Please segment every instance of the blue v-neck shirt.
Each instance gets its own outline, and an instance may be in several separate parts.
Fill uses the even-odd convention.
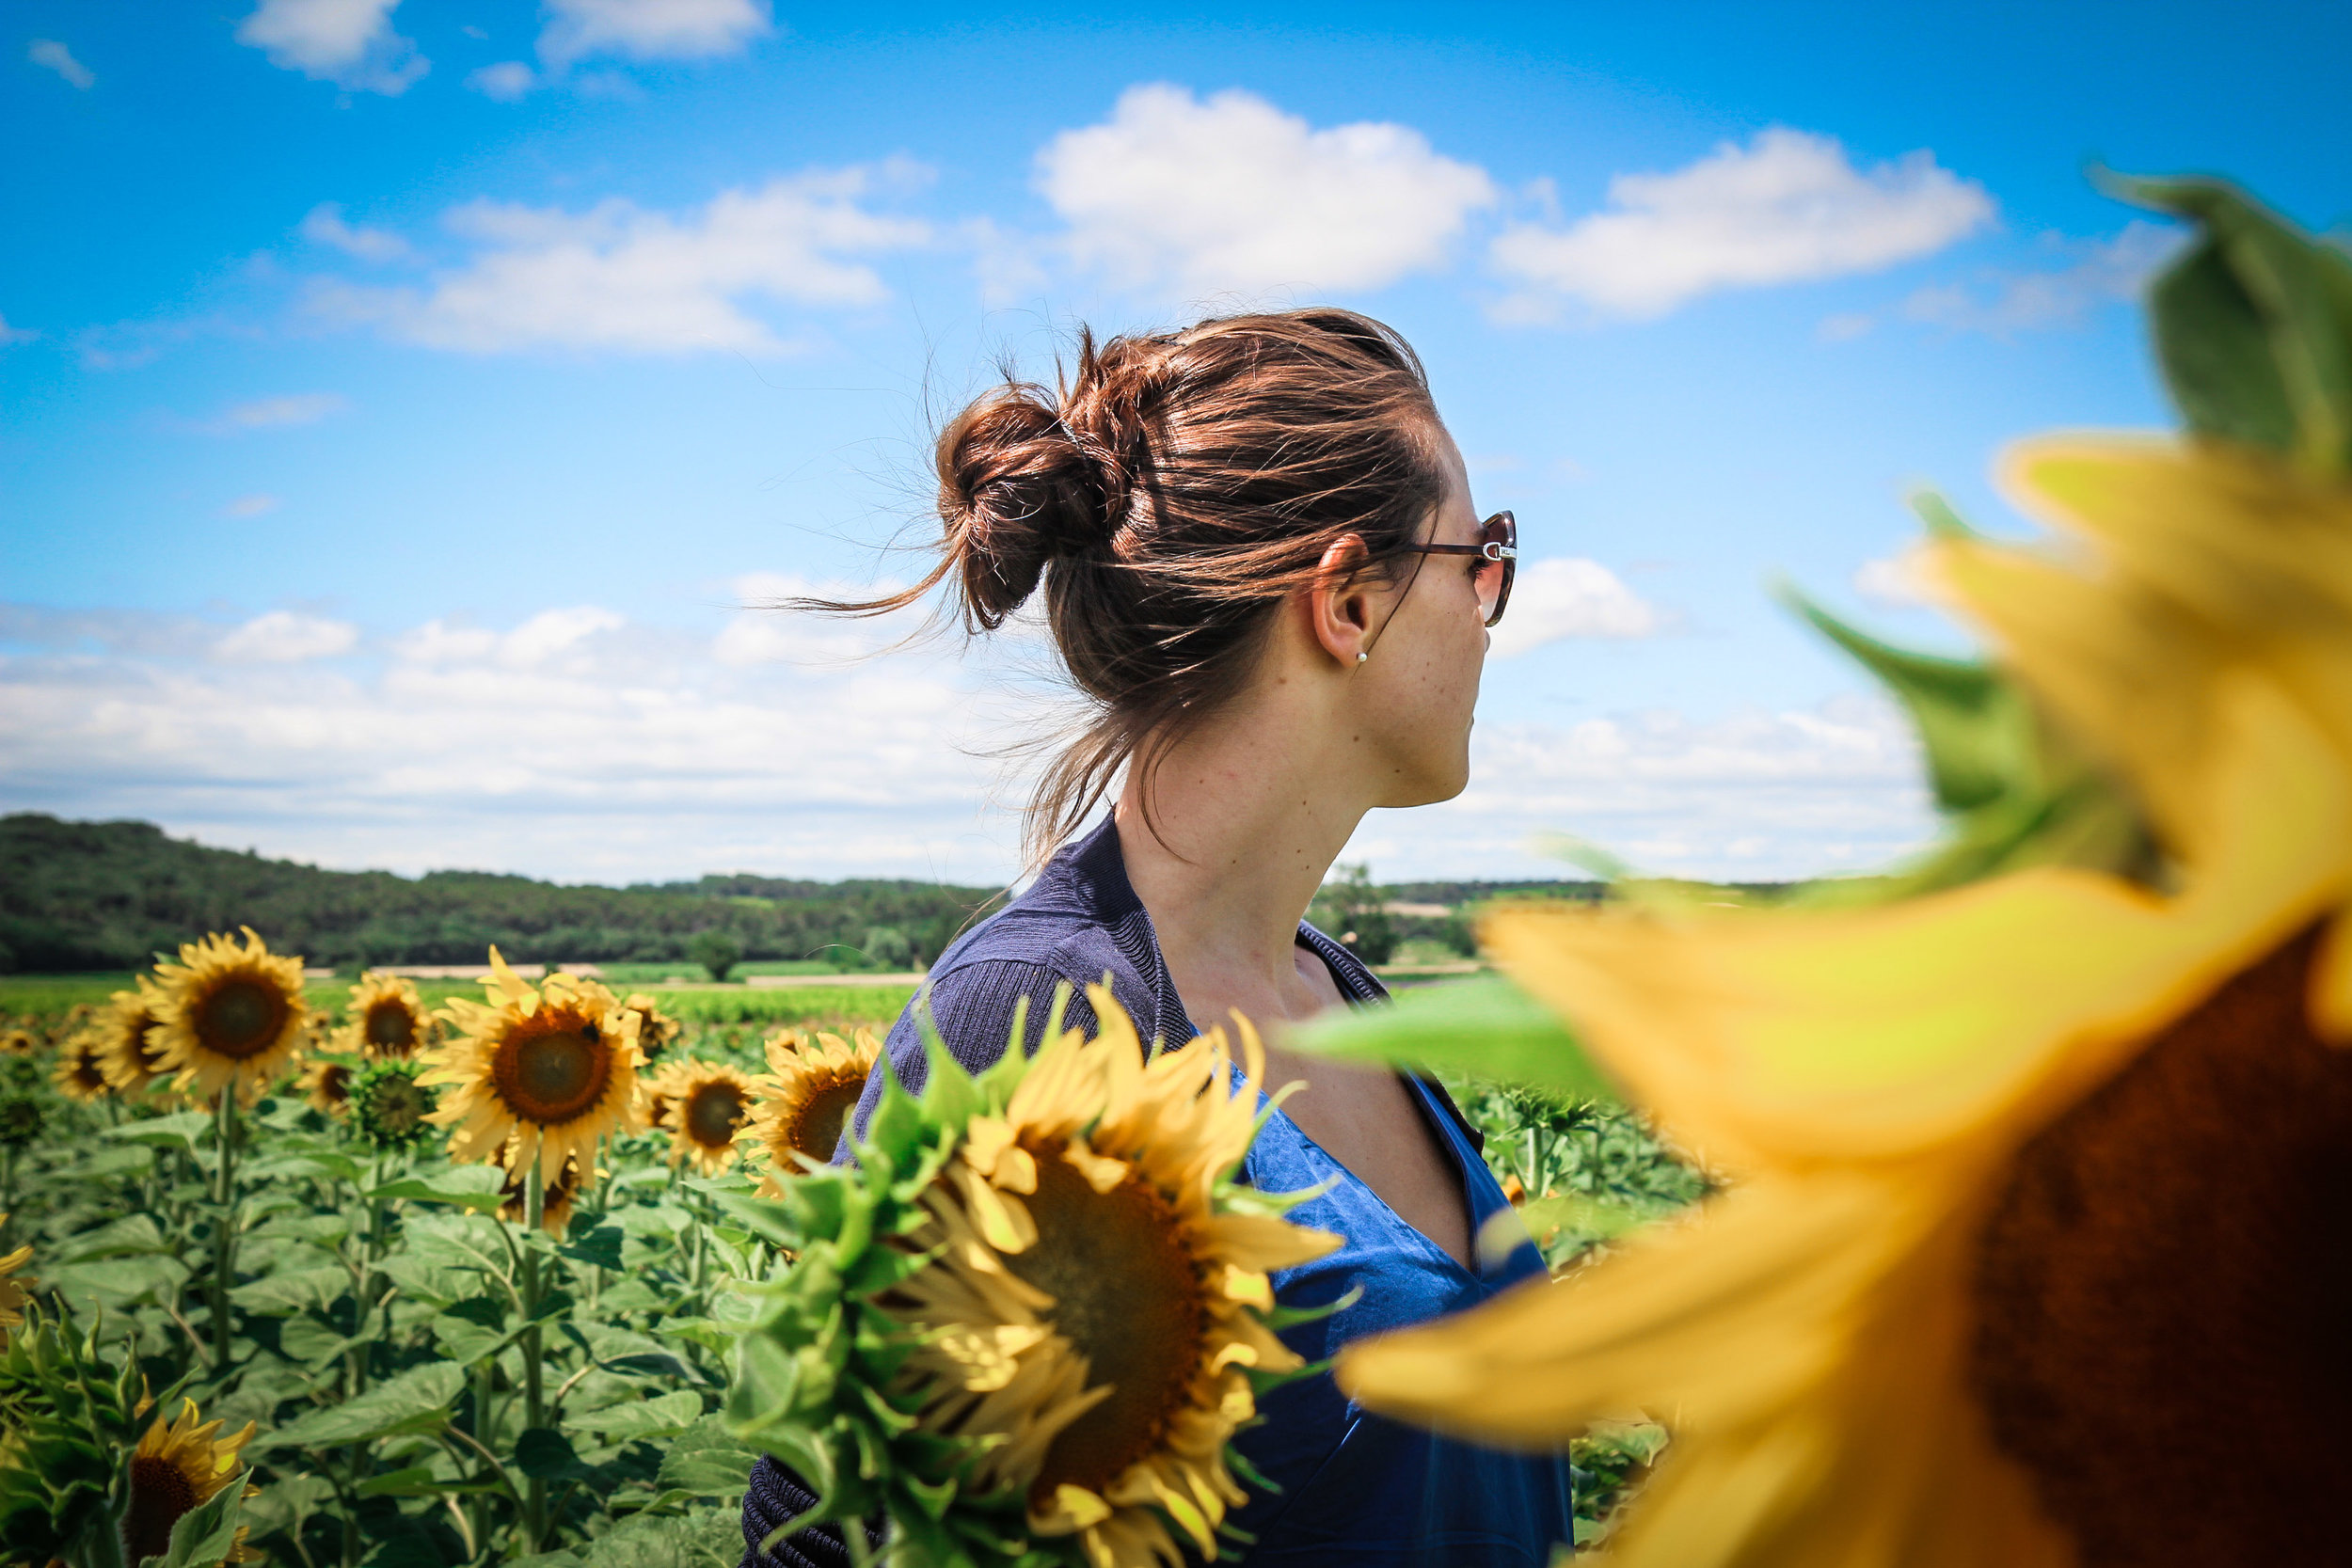
[[[1263,1402],[1263,1423],[1239,1435],[1236,1448],[1278,1490],[1258,1491],[1229,1518],[1255,1542],[1241,1551],[1250,1568],[1331,1568],[1366,1562],[1477,1568],[1542,1568],[1573,1534],[1571,1474],[1565,1454],[1503,1453],[1396,1423],[1354,1405],[1326,1371],[1279,1389]],[[1059,982],[1077,988],[1065,1022],[1092,1030],[1083,987],[1107,982],[1145,1038],[1187,1039],[1197,1033],[1169,980],[1149,917],[1127,878],[1115,823],[1108,820],[1056,855],[1025,893],[946,950],[930,974],[929,1003],[944,1044],[968,1070],[982,1070],[1007,1050],[1017,999],[1031,998],[1025,1049],[1036,1049],[1047,1003]],[[1272,1276],[1277,1298],[1287,1307],[1325,1307],[1359,1290],[1355,1304],[1281,1334],[1310,1362],[1326,1360],[1349,1341],[1472,1307],[1513,1287],[1545,1290],[1543,1262],[1531,1243],[1466,1270],[1276,1111],[1245,1159],[1245,1179],[1265,1192],[1328,1189],[1292,1211],[1294,1222],[1346,1237],[1338,1252]],[[1408,1077],[1414,1098],[1461,1178],[1471,1235],[1509,1203],[1479,1154],[1478,1138],[1439,1085]],[[787,1473],[764,1460],[744,1505],[746,1543],[755,1544],[807,1502]],[[1296,939],[1326,964],[1342,992],[1356,1006],[1386,1000],[1382,984],[1346,949],[1303,923]],[[910,1089],[919,1089],[928,1061],[912,1006],[886,1041],[891,1069]],[[838,1539],[809,1532],[783,1543],[772,1560],[791,1566],[848,1560]],[[853,1118],[860,1129],[881,1097],[877,1073]]]

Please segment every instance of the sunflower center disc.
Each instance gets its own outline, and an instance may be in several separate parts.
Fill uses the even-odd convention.
[[[2320,1562],[2342,1551],[2344,1433],[2352,1429],[2352,1053],[2313,1037],[2306,1015],[2306,986],[2316,937],[2308,932],[2236,976],[2156,1039],[2128,1068],[2025,1145],[1988,1225],[1979,1260],[1974,1373],[1998,1443],[2029,1472],[2047,1513],[2074,1536],[2085,1566],[2196,1562]]]
[[[405,1055],[415,1044],[415,1022],[406,1006],[395,999],[378,1003],[369,1010],[365,1022],[365,1037],[369,1044],[381,1053]]]
[[[865,1081],[861,1078],[829,1085],[812,1094],[793,1128],[792,1146],[797,1151],[821,1163],[832,1160],[849,1117],[861,1095]]]
[[[536,1019],[521,1026],[500,1052],[497,1071],[499,1086],[512,1110],[524,1118],[546,1126],[568,1121],[594,1106],[601,1098],[610,1070],[610,1054],[595,1024],[559,1017],[535,1029]]]
[[[724,1148],[731,1142],[741,1110],[741,1098],[732,1086],[724,1084],[707,1085],[694,1096],[687,1114],[689,1134],[695,1142],[708,1148]]]
[[[386,1132],[395,1135],[405,1134],[419,1124],[426,1108],[423,1092],[409,1078],[395,1076],[378,1080],[370,1096],[370,1110],[373,1118]]]
[[[153,1455],[133,1458],[130,1469],[130,1500],[122,1527],[127,1557],[134,1562],[169,1552],[172,1525],[198,1505],[196,1487],[168,1458]]]
[[[1184,1244],[1177,1217],[1156,1191],[1134,1176],[1103,1195],[1058,1155],[1037,1152],[1038,1191],[1024,1198],[1040,1232],[1036,1246],[1005,1259],[1015,1275],[1057,1300],[1044,1316],[1089,1361],[1088,1387],[1109,1384],[1114,1391],[1057,1434],[1048,1450],[1034,1490],[1044,1497],[1066,1482],[1100,1493],[1161,1443],[1173,1417],[1186,1404],[1202,1353],[1207,1312],[1197,1266]]]
[[[275,990],[258,981],[240,977],[224,982],[199,1005],[195,1030],[206,1049],[240,1061],[261,1053],[276,1041],[287,1016],[287,1005]]]

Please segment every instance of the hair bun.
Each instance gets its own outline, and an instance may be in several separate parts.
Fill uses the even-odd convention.
[[[1104,543],[1109,531],[1102,483],[1085,446],[1067,429],[1049,392],[1032,384],[1008,384],[972,404],[942,433],[938,443],[939,507],[951,554],[960,557],[968,619],[982,629],[993,628],[1033,594],[1048,561],[1084,552]]]

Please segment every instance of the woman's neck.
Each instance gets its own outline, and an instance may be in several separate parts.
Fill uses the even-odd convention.
[[[1186,737],[1163,758],[1152,780],[1148,824],[1143,782],[1131,776],[1115,810],[1128,879],[1149,912],[1179,990],[1197,1022],[1206,1028],[1234,1006],[1258,1021],[1306,1016],[1320,1004],[1297,974],[1294,951],[1297,923],[1369,806],[1347,786],[1355,770],[1296,740],[1316,735],[1324,726],[1281,721],[1307,716],[1261,711],[1232,715]]]

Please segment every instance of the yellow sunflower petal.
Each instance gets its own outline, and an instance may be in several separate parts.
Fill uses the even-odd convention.
[[[2009,1127],[2095,1083],[2147,1033],[2308,921],[2342,890],[2352,868],[2352,786],[2334,750],[2273,687],[2241,674],[2220,698],[2233,739],[2209,783],[2219,823],[2211,876],[2171,903],[2096,874],[2042,869],[1876,911],[1669,917],[1646,914],[1516,912],[1492,918],[1485,935],[1504,969],[1580,1027],[1599,1057],[1686,1139],[1728,1159],[1897,1157],[1978,1129]]]

